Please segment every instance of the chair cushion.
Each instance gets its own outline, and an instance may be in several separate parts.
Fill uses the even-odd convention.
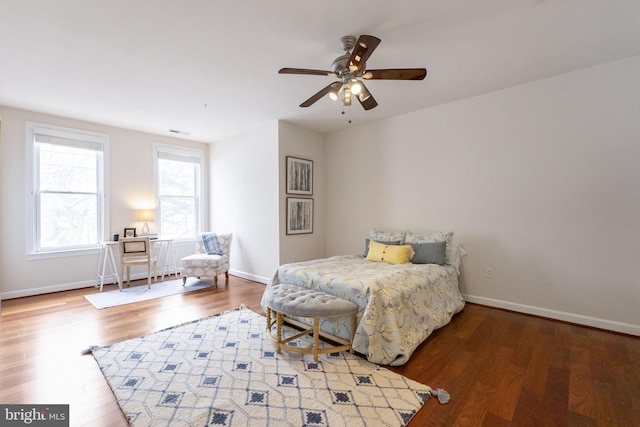
[[[192,254],[181,259],[181,265],[185,266],[187,265],[202,266],[207,265],[205,266],[214,267],[223,264],[225,260],[224,256],[218,255],[196,254]]]
[[[282,284],[268,288],[266,302],[267,306],[274,310],[290,315],[297,316],[316,317],[346,315],[358,311],[357,305],[351,301],[319,291],[286,284]]]

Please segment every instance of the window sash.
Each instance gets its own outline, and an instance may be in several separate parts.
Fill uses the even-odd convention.
[[[174,196],[160,196],[159,200],[160,216],[160,229],[163,237],[172,238],[178,240],[195,238],[198,228],[198,200],[196,197]]]
[[[60,146],[48,143],[37,143],[36,148],[36,174],[37,178],[36,185],[39,192],[48,191],[62,191],[78,193],[85,192],[98,193],[100,186],[100,175],[102,159],[102,152],[67,146],[63,150],[59,150]]]
[[[197,197],[199,193],[199,187],[198,183],[200,174],[200,169],[199,165],[190,163],[191,162],[185,163],[174,160],[167,162],[161,160],[168,160],[166,159],[158,159],[157,163],[159,172],[158,175],[158,196],[174,196],[179,197],[183,196],[192,197]],[[165,177],[162,170],[165,166],[171,169],[176,166],[188,168],[191,173],[178,177],[171,177],[174,178],[165,180]],[[189,180],[189,182],[186,188],[176,184],[175,179],[178,178],[185,178]]]
[[[98,212],[99,206],[99,195],[95,193],[51,192],[41,192],[38,197],[37,246],[37,251],[45,251],[65,249],[75,249],[96,247],[100,239],[98,232],[99,216]],[[55,221],[48,221],[42,215],[54,213]],[[70,203],[73,207],[69,208]]]

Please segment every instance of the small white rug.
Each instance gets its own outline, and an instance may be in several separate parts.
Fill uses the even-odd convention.
[[[119,289],[107,292],[101,292],[85,295],[85,298],[98,309],[139,302],[162,297],[189,292],[195,290],[208,288],[214,286],[213,280],[195,280],[191,277],[183,287],[182,279],[160,282],[152,282],[151,289],[145,284],[127,288],[125,283],[121,292]]]

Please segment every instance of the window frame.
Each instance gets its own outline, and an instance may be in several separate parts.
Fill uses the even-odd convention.
[[[25,250],[27,259],[34,259],[53,258],[83,255],[97,252],[101,246],[100,242],[106,240],[107,230],[109,222],[109,175],[109,134],[28,121],[25,124],[25,171],[26,175],[25,220],[26,229]],[[48,247],[42,248],[39,234],[41,227],[39,221],[40,215],[39,190],[39,150],[36,145],[36,135],[46,135],[54,138],[58,137],[80,141],[85,144],[101,148],[95,150],[99,153],[97,168],[97,221],[96,236],[98,241],[91,244],[79,246],[69,246],[57,248]]]
[[[195,212],[195,232],[193,236],[182,238],[175,238],[174,242],[192,242],[196,240],[197,236],[203,229],[205,214],[205,152],[204,150],[163,143],[154,143],[153,150],[154,196],[155,200],[157,224],[159,234],[162,238],[162,215],[160,199],[161,198],[159,184],[159,162],[161,153],[169,155],[177,160],[181,157],[192,159],[197,159],[197,162],[193,161],[184,162],[199,165],[198,176],[195,183],[196,192],[195,201],[196,205]]]

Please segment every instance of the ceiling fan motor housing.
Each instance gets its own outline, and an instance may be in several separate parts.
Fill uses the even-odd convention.
[[[356,44],[357,40],[355,36],[348,35],[341,38],[340,37],[339,43],[340,47],[346,52],[349,53],[353,48]]]
[[[347,64],[351,54],[347,54],[340,56],[334,60],[331,66],[331,70],[337,75],[340,76],[344,73],[349,71]]]

